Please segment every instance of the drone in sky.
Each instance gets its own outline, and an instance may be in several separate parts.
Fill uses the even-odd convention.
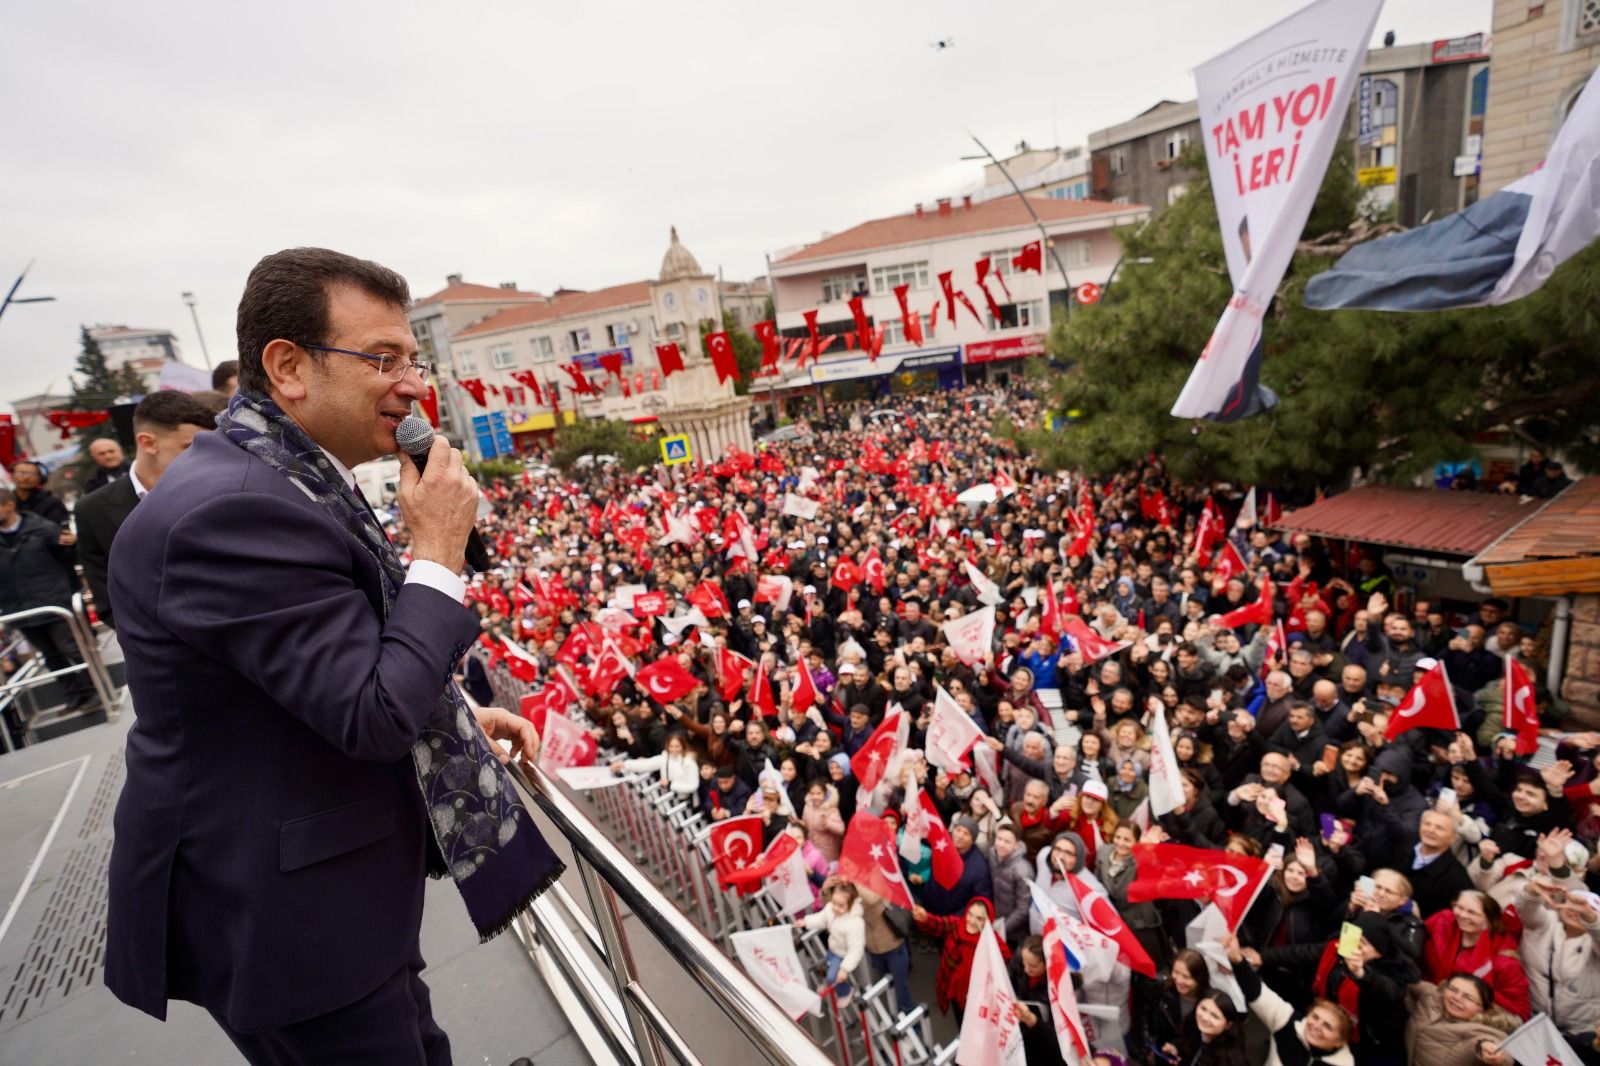
[[[935,50],[945,50],[954,48],[954,38],[946,38],[934,42],[930,42],[929,47]]]

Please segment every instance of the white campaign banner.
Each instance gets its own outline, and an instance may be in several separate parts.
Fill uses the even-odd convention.
[[[943,623],[942,628],[948,644],[962,662],[970,666],[979,663],[990,649],[996,625],[996,611],[992,605]]]
[[[1202,137],[1234,293],[1170,414],[1186,418],[1227,416],[1226,407],[1249,402],[1249,397],[1230,398],[1260,337],[1264,314],[1291,260],[1334,149],[1346,126],[1348,106],[1383,0],[1317,0],[1195,70]]]
[[[991,923],[981,932],[971,965],[966,1008],[961,1027],[955,1061],[960,1066],[1025,1066],[1025,1055],[1019,1023],[1011,1011],[1016,999],[994,927]]]
[[[807,521],[815,519],[819,508],[818,501],[807,499],[793,493],[785,493],[782,514],[799,518]]]
[[[1158,817],[1170,813],[1184,802],[1179,766],[1173,748],[1164,705],[1159,698],[1152,697],[1150,704],[1150,722],[1149,733],[1151,741],[1148,781],[1149,814]]]
[[[820,998],[810,987],[795,949],[793,926],[783,925],[733,933],[730,938],[739,961],[751,978],[767,992],[780,1007],[796,1019],[808,1012],[819,1013]]]

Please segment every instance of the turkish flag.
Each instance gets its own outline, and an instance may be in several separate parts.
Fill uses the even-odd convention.
[[[1068,558],[1082,559],[1088,556],[1091,546],[1091,540],[1094,530],[1093,519],[1080,520],[1077,534],[1070,543],[1066,551]]]
[[[743,866],[735,865],[735,869],[723,878],[727,884],[739,887],[743,894],[753,893],[762,881],[799,850],[799,842],[787,833],[779,833],[772,843],[755,861]]]
[[[1274,584],[1270,580],[1265,580],[1257,600],[1252,603],[1244,605],[1218,617],[1213,624],[1223,628],[1234,629],[1246,625],[1269,625],[1273,617]]]
[[[700,682],[693,675],[683,668],[676,656],[668,656],[639,669],[635,677],[636,684],[650,697],[659,703],[666,704],[688,695]]]
[[[1538,749],[1539,726],[1533,680],[1524,665],[1508,653],[1505,658],[1506,670],[1504,689],[1504,730],[1516,733],[1515,753],[1520,756],[1533,753]]]
[[[655,351],[662,376],[667,377],[674,373],[684,369],[680,346],[675,342],[655,345]]]
[[[1128,887],[1128,902],[1143,902],[1169,898],[1210,899],[1227,921],[1230,931],[1236,929],[1271,876],[1272,868],[1262,860],[1218,850],[1198,848],[1172,843],[1134,845],[1136,879]]]
[[[1243,576],[1246,572],[1247,568],[1235,545],[1231,540],[1226,540],[1222,551],[1214,561],[1214,585],[1222,585],[1235,576]]]
[[[542,737],[545,732],[545,723],[549,714],[564,715],[569,704],[565,697],[564,686],[547,685],[539,690],[521,697],[519,709],[520,715],[532,723]]]
[[[1057,639],[1066,632],[1063,613],[1055,594],[1053,582],[1048,578],[1039,598],[1041,630],[1052,639]]]
[[[590,766],[595,764],[597,749],[596,741],[578,725],[563,715],[555,714],[546,717],[546,729],[541,737],[540,767],[550,772],[573,766]]]
[[[1261,512],[1261,525],[1267,528],[1275,528],[1282,522],[1282,510],[1272,493],[1268,492]]]
[[[850,310],[857,330],[856,336],[861,347],[864,351],[868,351],[872,348],[873,332],[872,325],[864,309],[864,301],[862,296],[855,296],[846,301]]]
[[[1217,541],[1224,538],[1225,532],[1220,516],[1216,512],[1214,502],[1208,497],[1197,527],[1195,543],[1196,561],[1202,570],[1209,568],[1212,562],[1212,548]]]
[[[809,353],[814,361],[818,359],[822,348],[820,341],[817,321],[819,312],[814,309],[803,312],[803,316],[808,331],[809,343]],[[797,362],[797,366],[803,367],[808,349],[803,346],[800,350],[800,357]]]
[[[1453,688],[1449,681],[1444,663],[1440,660],[1412,688],[1391,715],[1385,735],[1389,741],[1414,728],[1435,728],[1456,732],[1461,728],[1454,700]]]
[[[598,358],[599,364],[608,374],[621,380],[622,376],[621,372],[623,363],[623,353],[618,351],[601,354]]]
[[[835,588],[846,591],[858,585],[862,579],[862,570],[847,558],[841,558],[834,568],[830,577],[830,584]]]
[[[1020,272],[1027,271],[1042,273],[1042,243],[1038,241],[1032,241],[1022,246],[1020,253],[1012,258],[1013,269]]]
[[[758,660],[748,697],[750,704],[761,711],[763,716],[769,718],[777,717],[778,712],[772,693],[772,688],[763,662]]]
[[[908,342],[920,346],[923,342],[923,337],[920,313],[911,310],[908,303],[909,284],[903,284],[894,287],[894,292],[900,309],[904,336]]]
[[[781,357],[782,349],[774,320],[754,323],[753,330],[755,336],[762,346],[763,352],[761,361],[763,370],[775,368]]]
[[[721,588],[714,581],[704,580],[688,593],[688,599],[693,606],[698,607],[708,619],[712,619],[728,617],[731,613],[728,602]],[[701,518],[702,514],[710,509],[702,509],[694,513],[703,531],[710,532]]]
[[[868,811],[860,810],[852,817],[843,840],[839,863],[839,872],[847,881],[868,889],[897,906],[911,910],[914,904],[903,878],[898,859],[894,830],[886,821]]]
[[[960,879],[964,871],[964,860],[953,844],[949,832],[927,792],[919,791],[919,799],[926,816],[926,829],[925,838],[932,852],[932,873],[937,883],[947,889],[953,888]]]
[[[1065,632],[1072,640],[1075,647],[1084,657],[1087,663],[1093,663],[1117,653],[1128,646],[1128,641],[1111,642],[1103,639],[1079,615],[1063,616],[1062,626]]]
[[[1118,943],[1118,959],[1132,969],[1153,978],[1157,975],[1153,961],[1106,896],[1091,889],[1073,874],[1067,873],[1065,878],[1077,901],[1080,913],[1086,925]]]
[[[862,568],[864,577],[873,589],[875,595],[881,596],[886,586],[886,567],[876,547],[872,547],[868,552],[863,561]]]
[[[632,610],[635,615],[640,618],[657,617],[666,613],[666,600],[665,593],[658,591],[635,595]]]
[[[861,786],[869,791],[875,788],[881,780],[889,763],[899,749],[899,727],[904,713],[897,710],[888,713],[866,742],[851,759],[852,772]]]
[[[1072,983],[1063,928],[1065,914],[1048,918],[1043,925],[1043,936],[1050,1004],[1059,1046],[1064,1061],[1082,1061],[1089,1058],[1090,1042],[1081,1017]]]
[[[746,676],[754,664],[746,657],[725,647],[718,647],[713,655],[719,682],[719,694],[726,702],[735,698],[743,687]]]
[[[716,332],[705,335],[704,345],[716,371],[719,385],[730,378],[735,381],[739,379],[737,363],[728,333],[724,332]]]
[[[591,649],[590,635],[584,627],[580,626],[572,630],[556,653],[556,660],[576,666],[582,657],[588,654]]]
[[[617,645],[607,640],[591,670],[589,682],[589,693],[599,698],[608,697],[620,681],[631,674],[631,667]]]
[[[797,674],[791,696],[792,714],[802,716],[813,706],[819,703],[820,697],[813,678],[804,657],[800,657],[797,666]]]
[[[761,853],[760,843],[763,833],[762,819],[754,814],[726,819],[714,824],[709,833],[710,852],[721,886],[725,888],[729,887],[728,876],[751,867]]]

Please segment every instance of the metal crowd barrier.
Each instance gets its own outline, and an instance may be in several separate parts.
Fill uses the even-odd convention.
[[[850,977],[857,991],[849,1007],[841,1011],[828,995],[821,1017],[794,1023],[730,960],[734,932],[792,922],[764,887],[745,897],[719,887],[710,851],[710,823],[696,807],[696,797],[678,796],[657,775],[627,775],[619,785],[580,794],[593,819],[545,773],[535,769],[522,780],[533,800],[571,841],[599,928],[595,930],[559,886],[549,907],[534,906],[536,922],[518,932],[530,948],[545,937],[549,919],[576,918],[591,948],[611,966],[621,997],[592,1012],[607,1021],[601,1035],[615,1044],[630,1030],[648,1042],[658,1039],[680,1063],[698,1063],[676,1033],[663,1033],[664,1022],[635,981],[620,924],[613,935],[606,931],[615,890],[731,1018],[752,1034],[757,1031],[745,1014],[744,996],[753,995],[765,1012],[763,1038],[755,1042],[775,1062],[831,1061],[839,1065],[947,1066],[954,1058],[955,1042],[941,1047],[932,1042],[927,1006],[918,1004],[903,1014],[896,1006],[891,976],[871,980],[867,958]],[[483,648],[471,652],[484,668],[496,702],[514,711],[537,686],[515,679],[503,660],[491,667]],[[805,968],[819,976],[825,964],[825,933],[818,931],[797,936],[797,951]],[[575,962],[574,945],[557,932],[549,945],[559,961]],[[717,957],[714,965],[703,960],[688,962],[681,946],[686,938]],[[738,997],[727,995],[730,972],[746,987]],[[593,832],[596,820],[611,829],[608,839]],[[622,757],[620,753],[602,751],[602,763]],[[642,872],[655,870],[660,891]],[[592,975],[576,983],[594,988]]]
[[[31,721],[40,710],[34,701],[32,690],[47,683],[72,674],[86,673],[94,690],[96,699],[109,719],[114,719],[119,711],[116,690],[100,654],[99,646],[85,612],[82,594],[74,594],[72,609],[55,606],[46,606],[0,615],[0,625],[12,629],[61,621],[67,622],[81,662],[56,671],[46,670],[39,655],[0,684],[0,741],[7,752],[14,751],[26,737],[13,737],[11,730],[11,713],[15,712],[25,734],[31,727]]]

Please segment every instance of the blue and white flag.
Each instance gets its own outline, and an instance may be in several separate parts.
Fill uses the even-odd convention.
[[[1600,73],[1597,69],[1562,126],[1541,168],[1460,212],[1417,229],[1357,246],[1306,286],[1305,305],[1314,309],[1351,309],[1421,311],[1504,304],[1540,289],[1556,267],[1600,238],[1600,88]]]

